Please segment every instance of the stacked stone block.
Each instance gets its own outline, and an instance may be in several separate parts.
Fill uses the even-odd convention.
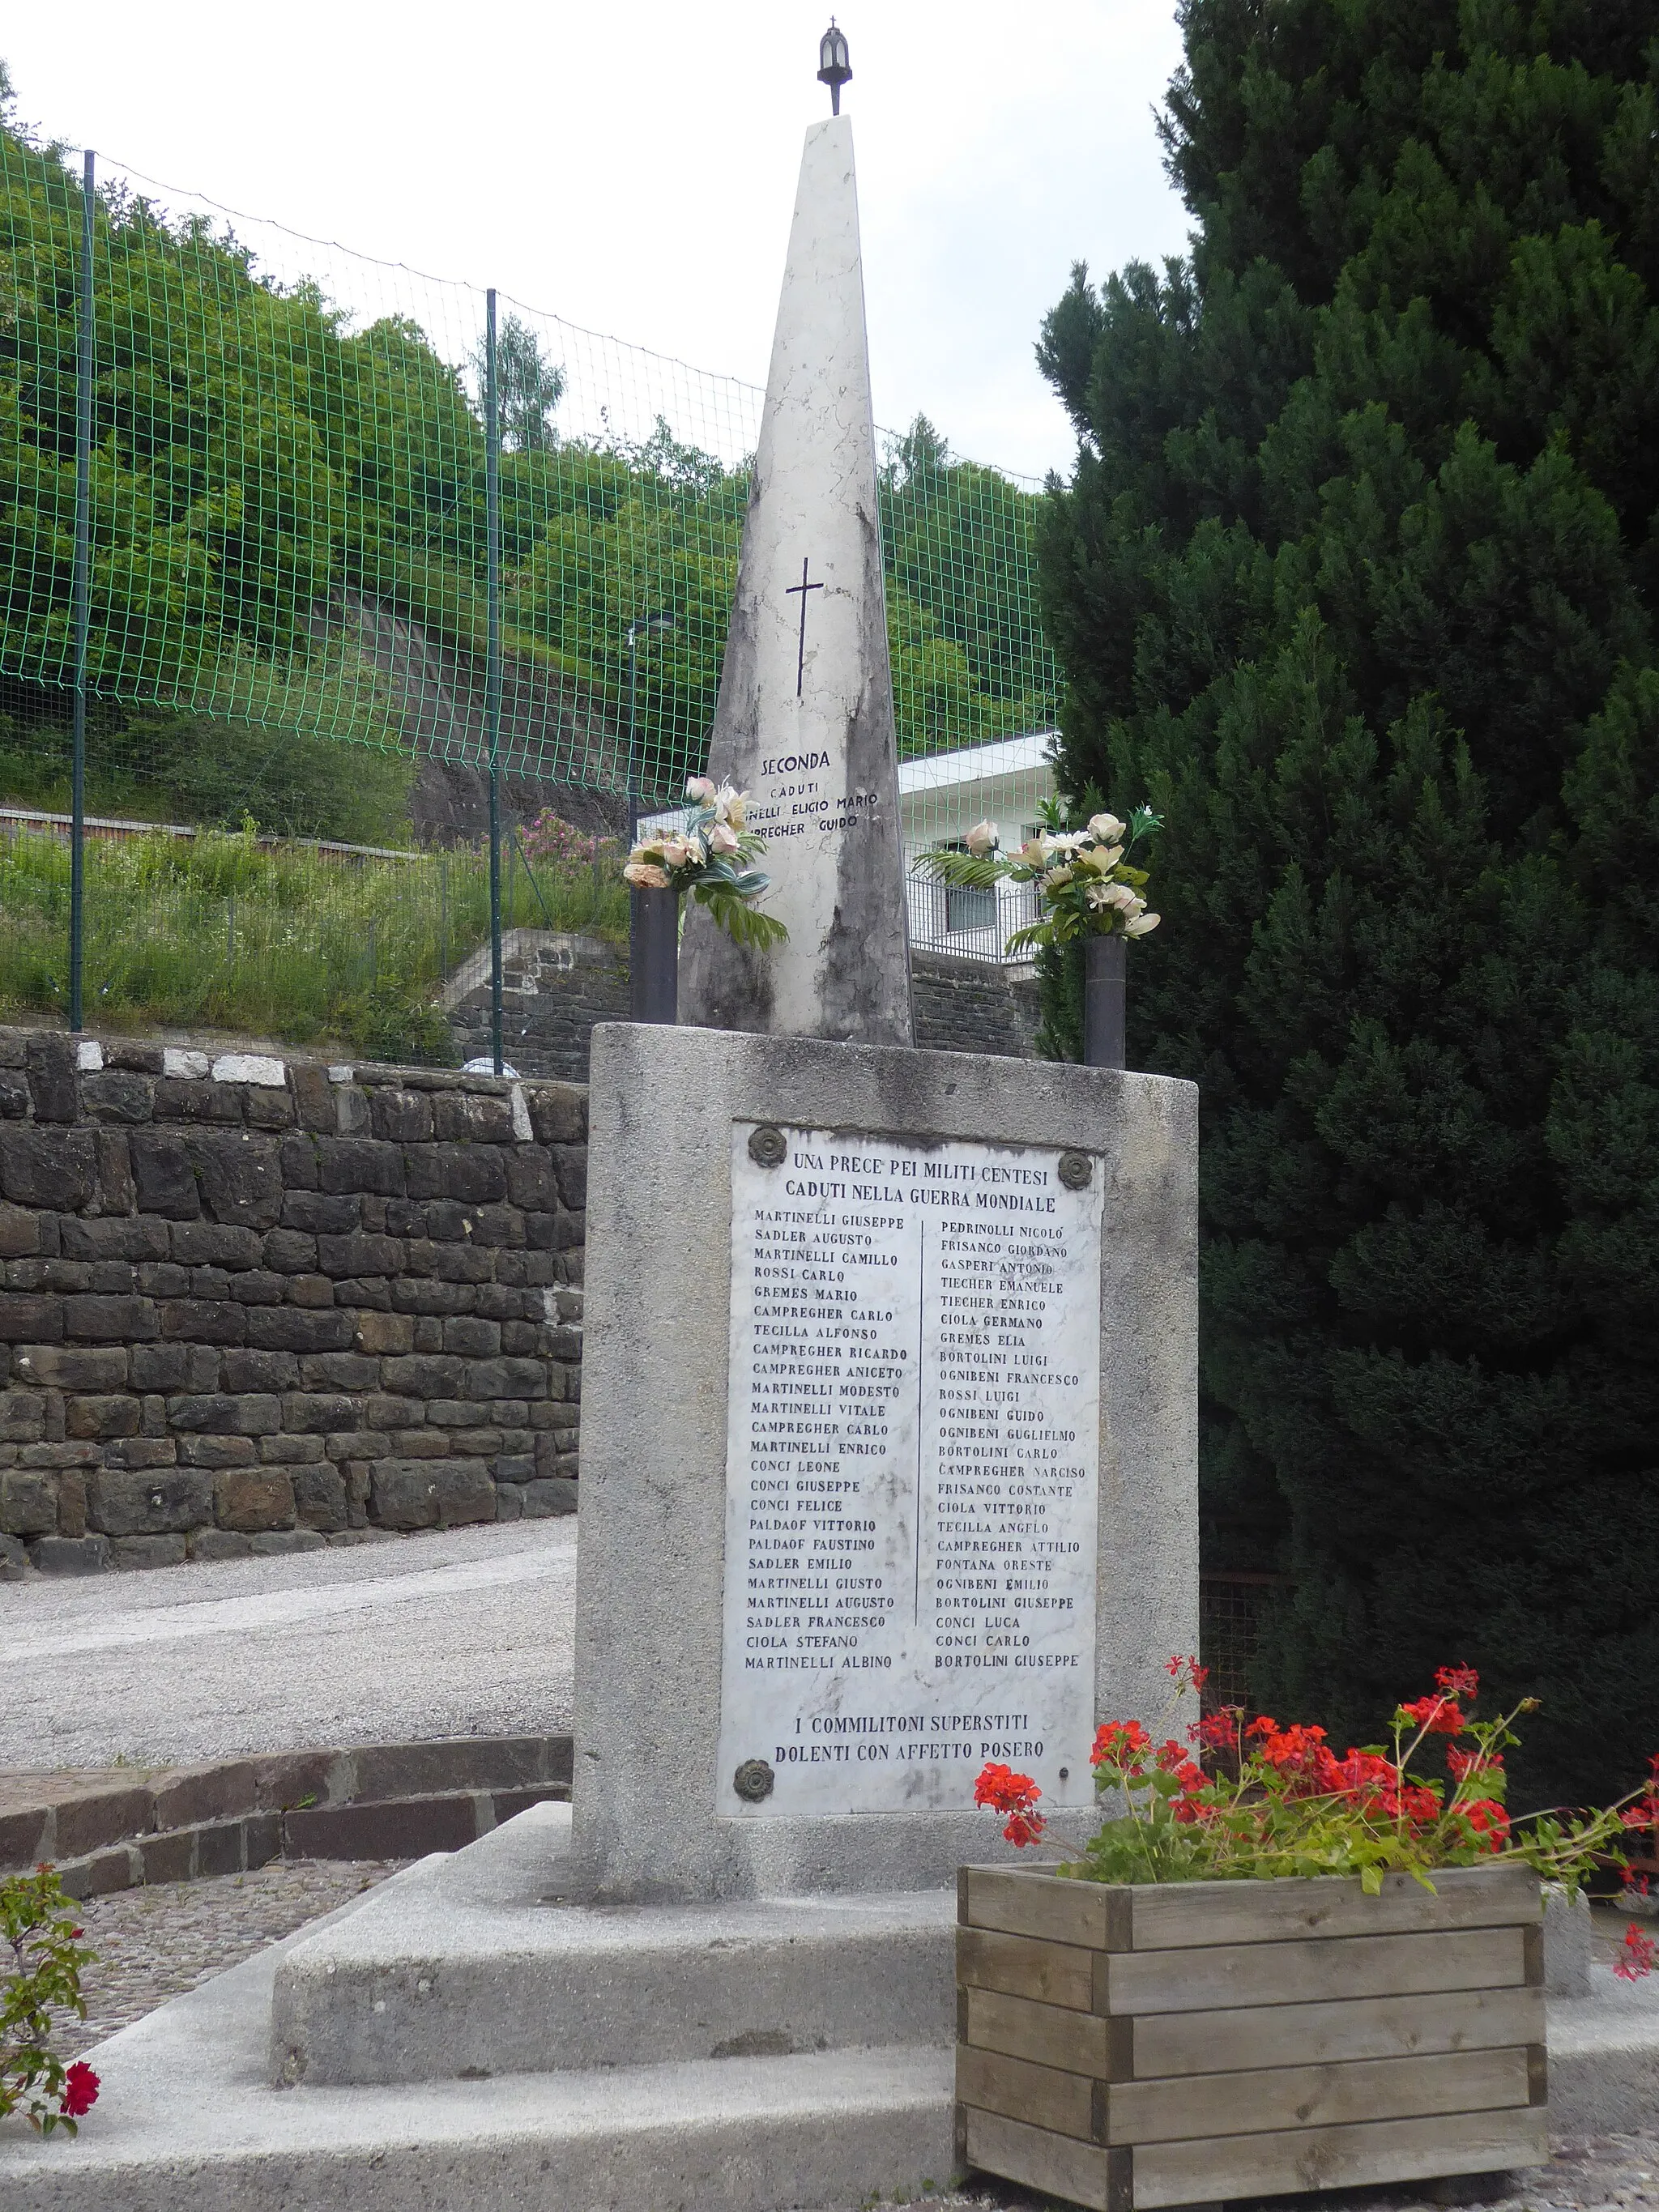
[[[307,1548],[398,1531],[573,1510],[577,1492],[586,1097],[577,1086],[377,1066],[332,1067],[0,1030],[0,1562],[62,1571]]]

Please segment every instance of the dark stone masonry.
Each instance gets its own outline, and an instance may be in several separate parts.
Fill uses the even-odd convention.
[[[586,1082],[591,1031],[597,1022],[629,1019],[629,972],[627,950],[596,938],[521,927],[504,937],[504,1056],[523,1075]],[[1040,1012],[1037,986],[1031,971],[914,948],[911,956],[913,1006],[917,1044],[923,1049],[986,1053],[1018,1058],[1034,1058]],[[490,1006],[487,954],[478,954],[456,972],[446,994],[459,1058],[483,1056],[489,1052]]]
[[[577,1479],[587,1100],[578,1086],[370,1066],[337,1067],[0,1029],[0,1571],[86,1571],[358,1542],[371,1528],[405,1530],[573,1511]]]

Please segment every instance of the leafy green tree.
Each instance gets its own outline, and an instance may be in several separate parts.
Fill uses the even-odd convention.
[[[538,336],[532,327],[508,313],[497,332],[495,362],[497,403],[501,445],[505,450],[523,453],[547,452],[557,446],[558,437],[550,419],[564,392],[566,380],[563,366],[545,361]],[[471,358],[481,402],[487,371],[487,350],[482,342]]]
[[[1269,1612],[1256,1694],[1370,1741],[1392,1700],[1452,1660],[1545,1701],[1518,1778],[1528,1799],[1624,1790],[1659,1740],[1659,710],[1652,615],[1659,581],[1659,58],[1651,8],[1632,0],[1182,0],[1185,55],[1162,125],[1170,167],[1196,222],[1190,259],[1074,281],[1046,321],[1038,356],[1079,431],[1077,468],[1038,526],[1046,620],[1067,676],[1061,778],[1166,815],[1154,878],[1164,927],[1132,963],[1131,1058],[1203,1086],[1204,1547],[1212,1567],[1282,1568],[1294,1589]],[[1066,977],[1054,977],[1050,1027],[1075,1023]]]

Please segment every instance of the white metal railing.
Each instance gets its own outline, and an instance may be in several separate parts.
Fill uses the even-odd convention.
[[[1027,964],[1033,957],[1029,949],[1009,953],[1006,947],[1009,935],[1038,919],[1038,906],[1034,886],[1003,882],[988,890],[964,890],[945,884],[916,866],[916,855],[924,847],[907,850],[906,895],[909,940],[914,948],[998,965]]]

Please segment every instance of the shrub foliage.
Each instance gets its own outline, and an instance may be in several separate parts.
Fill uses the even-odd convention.
[[[1630,0],[1184,0],[1185,55],[1162,123],[1170,167],[1196,222],[1190,259],[1074,281],[1046,321],[1039,355],[1080,440],[1073,481],[1051,495],[1038,534],[1043,607],[1066,675],[1062,781],[1148,799],[1167,821],[1156,858],[1164,927],[1133,962],[1131,1060],[1203,1085],[1205,1545],[1212,1565],[1284,1569],[1295,1588],[1269,1616],[1255,1688],[1262,1702],[1322,1706],[1361,1742],[1381,1733],[1398,1680],[1422,1678],[1453,1641],[1504,1698],[1543,1694],[1517,1784],[1522,1798],[1608,1796],[1631,1786],[1659,1723],[1659,756],[1654,601],[1659,585],[1659,58],[1650,9]],[[1064,1039],[1076,1018],[1051,961],[1049,1028]]]

